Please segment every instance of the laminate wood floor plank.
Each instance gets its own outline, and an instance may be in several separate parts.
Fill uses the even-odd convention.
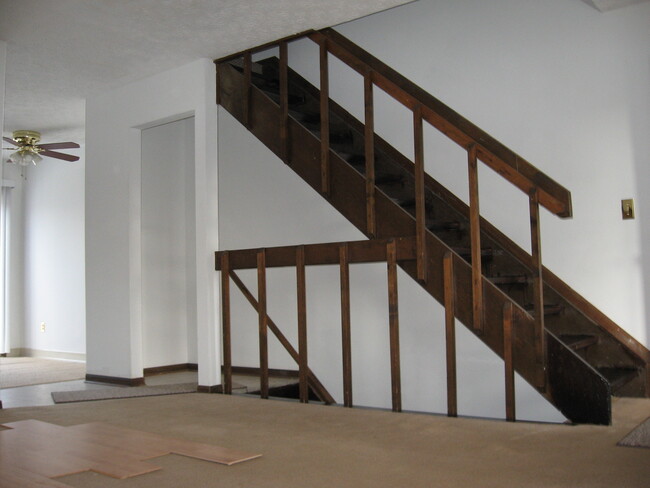
[[[241,452],[217,446],[186,441],[100,423],[91,423],[65,427],[34,420],[25,420],[2,425],[7,430],[0,430],[0,488],[17,486],[36,487],[65,487],[51,478],[90,471],[120,479],[127,478],[156,471],[162,468],[142,461],[169,454],[177,454],[222,464],[229,465],[256,458],[261,455]],[[17,485],[16,480],[22,480]]]

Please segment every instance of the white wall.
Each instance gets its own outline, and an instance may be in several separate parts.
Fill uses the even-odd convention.
[[[86,180],[86,265],[87,319],[87,368],[89,374],[131,378],[141,377],[143,366],[142,341],[141,186],[141,157],[140,134],[142,129],[194,115],[195,119],[194,211],[193,215],[195,230],[191,245],[195,247],[196,303],[191,305],[195,310],[197,328],[199,383],[205,387],[219,384],[219,339],[216,329],[214,303],[214,251],[217,247],[216,124],[214,66],[211,60],[202,59],[169,71],[90,97],[87,101],[86,125],[87,157]]]
[[[25,311],[24,336],[20,345],[12,343],[12,347],[18,347],[48,352],[85,354],[85,302],[84,201],[84,166],[83,149],[65,151],[82,156],[80,160],[72,163],[44,157],[37,167],[25,167],[25,178],[22,182],[24,194],[23,202],[24,234],[24,307]],[[45,323],[45,332],[40,331],[40,323]]]
[[[195,278],[191,264],[195,254],[191,245],[193,236],[194,186],[193,170],[194,162],[194,118],[189,118],[150,128],[142,131],[142,300],[143,364],[144,368],[196,362],[196,326],[195,307],[190,305],[196,302]]]

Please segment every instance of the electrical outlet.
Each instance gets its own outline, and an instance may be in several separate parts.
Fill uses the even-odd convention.
[[[45,322],[41,322],[40,326],[40,330],[41,332],[45,332],[46,330],[46,326]]]

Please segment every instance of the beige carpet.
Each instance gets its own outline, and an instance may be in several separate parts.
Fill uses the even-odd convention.
[[[614,425],[610,427],[523,423],[444,417],[294,403],[285,401],[263,400],[248,396],[196,394],[187,394],[0,410],[0,423],[32,418],[67,426],[97,421],[172,437],[263,454],[261,458],[229,467],[175,455],[162,456],[151,461],[164,469],[123,481],[90,472],[58,478],[66,486],[85,488],[176,488],[180,487],[259,488],[327,487],[378,488],[562,488],[648,488],[650,476],[650,450],[617,447],[616,443],[650,414],[650,399],[614,399]]]
[[[4,358],[0,358],[0,389],[11,388],[22,386],[77,380],[85,378],[86,364],[81,362],[47,359],[39,358],[17,357],[8,357]]]

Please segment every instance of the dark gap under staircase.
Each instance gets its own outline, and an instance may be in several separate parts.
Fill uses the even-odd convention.
[[[515,331],[515,369],[543,394],[573,422],[606,423],[611,421],[609,394],[629,396],[647,396],[647,365],[634,348],[626,347],[624,331],[617,336],[612,333],[613,326],[605,327],[593,318],[598,312],[552,273],[544,268],[544,306],[548,369],[540,372],[530,348],[532,324],[534,319],[532,273],[525,252],[488,222],[481,219],[481,256],[486,304],[486,329],[476,334],[494,351],[503,357],[502,332],[497,324],[490,326],[490,316],[500,314],[501,306],[510,299],[522,312]],[[269,149],[282,158],[283,154],[282,140],[277,133],[280,122],[280,66],[278,58],[273,57],[252,63],[251,88],[245,88],[245,72],[241,58],[218,64],[218,99],[220,104],[255,134]],[[428,260],[441,262],[445,251],[451,249],[467,266],[459,266],[456,317],[471,329],[471,249],[468,206],[431,177],[425,174],[426,243]],[[331,184],[330,195],[322,195],[360,230],[366,234],[364,124],[330,99],[329,104]],[[374,140],[377,219],[375,238],[411,236],[415,234],[415,182],[412,162],[376,134]],[[320,153],[321,123],[319,90],[289,68],[288,73],[289,150],[284,161],[320,194]],[[420,284],[442,303],[442,282],[439,264],[428,264],[430,281]],[[405,261],[399,265],[416,280],[417,274],[414,263]]]

